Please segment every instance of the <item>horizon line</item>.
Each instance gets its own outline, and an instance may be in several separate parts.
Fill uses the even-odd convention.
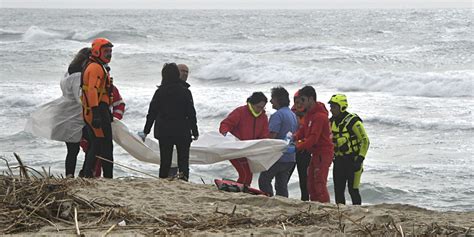
[[[472,9],[472,7],[465,6],[441,7],[359,7],[344,7],[340,8],[332,7],[306,8],[115,8],[99,7],[95,8],[79,7],[20,7],[8,7],[0,6],[0,9],[19,9],[42,10],[59,10],[63,9],[74,10],[105,10],[103,9],[112,10],[304,10],[302,11],[309,10],[391,10],[389,9],[398,10],[402,9],[405,10],[424,10],[447,9]]]

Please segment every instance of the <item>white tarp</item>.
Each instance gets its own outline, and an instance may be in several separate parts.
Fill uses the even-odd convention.
[[[230,135],[224,137],[220,134],[216,132],[209,132],[201,135],[197,141],[193,141],[190,148],[190,164],[210,164],[237,158],[246,157],[249,161],[250,168],[253,173],[257,173],[269,169],[281,157],[282,152],[286,150],[287,145],[285,141],[276,139],[267,139],[240,141]],[[145,143],[121,121],[115,119],[112,124],[113,136],[114,141],[127,151],[132,156],[141,161],[160,164],[159,146],[156,140],[151,138],[146,138]],[[176,157],[176,149],[172,154]]]
[[[32,113],[28,119],[24,130],[34,135],[43,137],[48,139],[67,142],[79,142],[82,136],[82,129],[85,123],[84,123],[82,115],[82,106],[79,97],[81,73],[75,73],[71,75],[66,74],[60,83],[61,88],[63,95],[59,98],[50,102],[40,106],[37,110]]]

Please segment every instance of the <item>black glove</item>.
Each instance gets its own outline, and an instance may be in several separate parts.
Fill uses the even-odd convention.
[[[362,167],[362,164],[365,158],[362,156],[359,155],[355,157],[354,164],[354,172],[355,172],[359,171]]]
[[[102,122],[101,115],[100,117],[99,107],[96,106],[96,107],[91,108],[93,117],[91,123],[92,127],[97,128],[101,128]]]
[[[192,140],[198,140],[199,134],[198,130],[196,129],[192,129],[191,134],[192,132]]]

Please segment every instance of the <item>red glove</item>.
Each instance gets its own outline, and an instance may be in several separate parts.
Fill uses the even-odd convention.
[[[88,148],[88,142],[83,136],[80,141],[80,146],[83,150],[83,152],[87,152]]]

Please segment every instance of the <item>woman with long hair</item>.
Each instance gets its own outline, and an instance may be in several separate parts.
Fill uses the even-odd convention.
[[[162,73],[162,80],[150,103],[145,126],[143,132],[143,138],[150,133],[152,127],[154,124],[154,137],[158,140],[160,149],[160,163],[159,178],[168,178],[172,159],[173,147],[176,145],[178,161],[178,175],[180,179],[187,181],[189,177],[189,153],[191,141],[196,140],[199,136],[195,109],[192,95],[189,89],[185,87],[181,81],[178,66],[174,63],[167,63],[163,66]]]

